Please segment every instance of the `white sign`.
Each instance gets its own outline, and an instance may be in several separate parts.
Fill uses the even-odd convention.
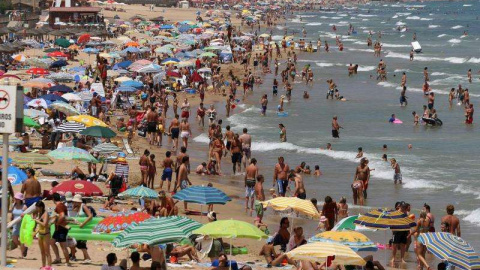
[[[4,86],[0,85],[0,134],[5,133],[12,134],[10,133],[15,133],[16,113],[16,105],[17,99],[16,101],[17,93],[16,95],[17,86]]]

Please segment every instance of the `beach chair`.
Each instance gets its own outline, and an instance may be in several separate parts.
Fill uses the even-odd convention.
[[[123,142],[125,151],[127,155],[127,159],[130,155],[131,156],[130,159],[135,159],[136,157],[134,152],[131,146],[129,145],[128,140],[127,138],[123,138],[122,140]]]

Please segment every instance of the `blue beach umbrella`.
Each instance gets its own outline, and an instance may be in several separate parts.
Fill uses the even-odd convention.
[[[96,54],[100,51],[98,49],[92,48],[86,48],[82,51],[88,54]]]
[[[139,90],[135,88],[130,86],[121,86],[116,89],[116,90],[120,92],[135,92]]]
[[[60,60],[53,62],[50,66],[50,68],[59,68],[65,66],[69,65],[68,64],[65,60]]]
[[[68,103],[68,100],[65,99],[60,96],[53,94],[48,94],[44,95],[38,98],[46,99],[44,100],[53,102],[57,101],[60,101],[66,103]]]
[[[213,204],[225,204],[229,201],[231,201],[231,198],[227,196],[224,192],[218,189],[213,187],[199,186],[193,186],[182,190],[173,195],[172,198],[186,202],[202,204],[202,205]]]
[[[28,178],[25,172],[22,170],[14,166],[9,166],[8,169],[8,179],[12,185],[18,185],[23,184],[24,181]]]
[[[120,197],[124,197],[125,198],[129,197],[138,198],[154,198],[154,199],[158,198],[158,193],[154,190],[151,189],[144,186],[137,186],[139,187],[132,188],[125,191],[119,194]]]
[[[160,28],[160,29],[165,30],[173,29],[175,28],[171,25],[162,25]]]
[[[54,86],[49,88],[48,91],[50,92],[54,92],[69,93],[73,92],[73,89],[65,85],[56,85]],[[67,102],[68,104],[68,101]]]
[[[132,53],[136,53],[140,52],[140,49],[139,49],[135,47],[128,47],[125,49],[121,51],[124,53],[128,53],[126,52]]]
[[[132,63],[132,61],[125,61],[121,62],[117,64],[116,64],[119,68],[123,68],[124,69],[129,67]]]
[[[428,251],[435,255],[439,259],[446,261],[450,264],[459,268],[467,270],[474,269],[480,269],[480,258],[471,245],[461,238],[449,233],[443,232],[437,232],[435,233],[423,233],[418,237],[418,241],[426,246]]]
[[[184,33],[182,32],[186,32],[190,30],[192,28],[188,25],[183,25],[179,27],[178,30],[178,31]]]
[[[127,81],[123,82],[120,86],[128,86],[136,88],[142,88],[143,86],[143,84],[141,82],[132,80],[133,81]]]

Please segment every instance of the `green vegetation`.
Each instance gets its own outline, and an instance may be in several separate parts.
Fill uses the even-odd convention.
[[[5,14],[6,9],[7,10],[11,10],[12,9],[12,5],[10,1],[6,0],[7,1],[1,0],[0,3],[0,14]]]

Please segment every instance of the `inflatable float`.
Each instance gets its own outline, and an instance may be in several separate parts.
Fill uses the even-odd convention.
[[[422,119],[427,125],[438,126],[442,126],[443,124],[443,123],[440,119],[436,118],[435,119],[433,118],[429,118],[423,117]]]
[[[288,112],[282,111],[284,112],[277,112],[277,116],[282,117],[287,117],[288,116]]]
[[[419,42],[418,41],[414,41],[411,43],[413,51],[417,53],[420,53],[422,50],[422,48]]]

